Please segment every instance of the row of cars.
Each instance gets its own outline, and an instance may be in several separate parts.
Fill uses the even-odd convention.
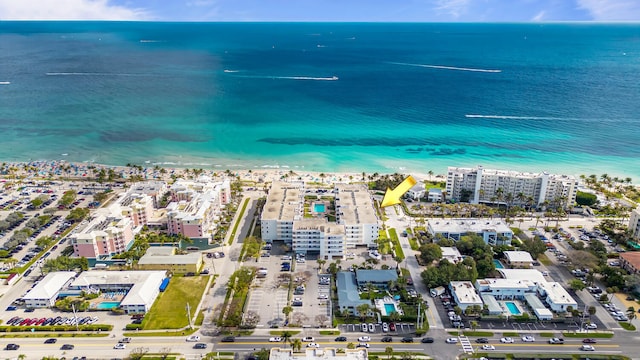
[[[6,325],[17,326],[43,326],[66,325],[76,325],[92,324],[98,321],[100,319],[97,317],[70,317],[72,318],[58,316],[54,318],[53,317],[45,318],[24,318],[17,316],[15,316],[7,321]]]
[[[373,333],[377,331],[376,324],[370,323],[363,323],[359,326],[361,326],[361,331],[364,332],[368,332]],[[396,331],[396,324],[392,322],[393,323],[382,322],[381,327],[382,332]]]
[[[603,305],[615,320],[620,321],[627,321],[629,320],[625,312],[624,312],[615,305],[613,304],[603,304]]]

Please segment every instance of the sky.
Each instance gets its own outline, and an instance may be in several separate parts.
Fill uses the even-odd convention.
[[[336,21],[371,22],[526,22],[549,21],[640,21],[640,0],[0,0],[0,20],[130,20],[153,21]]]

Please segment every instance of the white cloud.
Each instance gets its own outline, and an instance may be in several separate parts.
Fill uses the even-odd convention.
[[[436,3],[435,10],[440,13],[444,13],[456,18],[460,17],[464,13],[465,13],[469,4],[470,0],[437,0]]]
[[[0,20],[146,20],[150,18],[150,14],[143,9],[133,8],[109,4],[109,0],[0,0]]]
[[[541,11],[532,18],[531,21],[538,22],[543,21],[544,19],[545,13],[544,9],[543,11]]]
[[[592,16],[594,20],[603,21],[636,21],[640,20],[640,2],[636,0],[577,0],[578,7],[587,11]]]

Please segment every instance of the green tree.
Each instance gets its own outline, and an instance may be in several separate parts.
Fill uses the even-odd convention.
[[[348,348],[346,349],[355,349],[356,345],[352,342],[349,342],[346,347]]]
[[[317,261],[320,272],[322,272],[324,264],[326,264],[326,260],[322,259],[317,259]]]
[[[301,339],[297,338],[296,338],[292,340],[291,343],[293,350],[298,352],[300,351],[302,346],[302,342]]]
[[[419,256],[423,264],[429,265],[434,261],[438,260],[442,258],[442,251],[441,247],[437,244],[432,243],[428,243],[423,245],[419,247],[420,254]]]
[[[293,308],[290,306],[284,306],[282,310],[282,312],[288,320],[289,315],[293,312]]]
[[[385,346],[385,351],[384,351],[388,358],[389,360],[392,354],[393,356],[393,347],[389,346],[387,346],[386,348]]]
[[[591,206],[597,203],[597,198],[595,194],[583,192],[581,191],[577,191],[576,196],[576,202],[578,205],[585,206]]]
[[[532,258],[536,259],[547,250],[546,244],[537,236],[532,239],[525,239],[522,243],[521,250],[529,252],[531,254]]]
[[[361,304],[357,306],[356,309],[361,320],[365,320],[367,318],[369,310],[370,310],[370,305],[368,304]]]
[[[580,291],[586,288],[586,286],[581,280],[577,279],[573,279],[569,281],[569,286],[572,290],[576,291]]]
[[[594,306],[589,306],[588,308],[588,312],[590,316],[592,316],[596,314],[596,307]]]
[[[292,337],[292,333],[289,331],[283,331],[281,335],[280,336],[284,345],[286,346],[289,342]],[[284,314],[287,316],[288,316],[288,314]],[[284,308],[283,311],[284,313]]]
[[[67,221],[74,222],[79,222],[89,215],[90,211],[89,209],[85,208],[75,208],[71,210],[69,214],[66,218]]]

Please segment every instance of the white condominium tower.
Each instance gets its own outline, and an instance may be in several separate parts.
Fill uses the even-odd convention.
[[[515,205],[544,206],[546,202],[550,207],[559,206],[566,208],[571,207],[575,202],[578,184],[576,178],[572,176],[550,174],[546,172],[536,173],[531,173],[503,170],[485,169],[481,166],[474,168],[467,168],[449,167],[447,175],[446,188],[447,197],[457,201],[473,203],[495,203]]]

